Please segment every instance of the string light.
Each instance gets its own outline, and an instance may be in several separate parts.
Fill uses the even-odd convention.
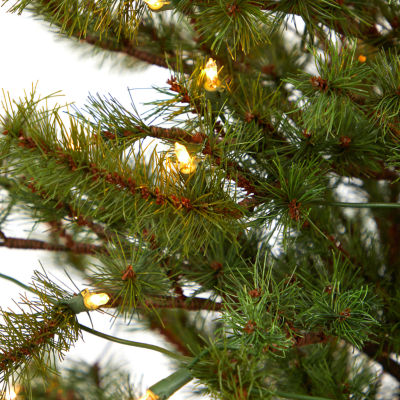
[[[165,6],[166,5],[170,4],[170,2],[169,1],[157,0],[144,0],[151,10],[155,11],[159,10]]]
[[[19,391],[17,387],[11,387],[6,393],[4,399],[5,400],[15,400],[17,397]],[[0,394],[1,396],[1,392]]]
[[[83,298],[84,304],[87,309],[94,310],[102,306],[103,305],[107,304],[110,299],[109,295],[105,293],[90,292],[87,288],[81,292],[81,294]]]
[[[206,64],[205,68],[203,69],[203,73],[204,73],[206,77],[206,81],[204,84],[204,88],[208,91],[215,91],[220,86],[220,82],[218,78],[218,71],[216,62],[211,57]]]
[[[194,157],[191,157],[188,152],[185,146],[175,142],[175,152],[179,165],[179,170],[183,173],[185,174],[189,174],[195,171],[196,167],[196,165]]]
[[[152,390],[147,390],[145,395],[139,398],[138,400],[158,400],[159,398],[159,396],[158,396],[151,391]]]

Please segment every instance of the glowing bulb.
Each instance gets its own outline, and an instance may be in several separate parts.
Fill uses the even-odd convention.
[[[191,158],[185,146],[175,142],[175,153],[177,158],[180,163],[189,163]]]
[[[169,1],[157,0],[144,0],[147,5],[148,5],[150,9],[155,10],[153,11],[161,9],[164,5],[170,4],[170,2]]]
[[[187,151],[186,147],[176,142],[175,143],[175,153],[179,163],[179,169],[182,173],[187,174],[194,172],[196,168],[196,164],[195,163],[194,158],[191,157]]]
[[[81,292],[84,301],[85,307],[91,310],[94,310],[106,304],[110,299],[109,295],[105,293],[101,293],[91,292],[87,289],[86,289]]]
[[[204,85],[205,89],[209,91],[215,91],[219,85],[218,73],[217,66],[216,62],[211,57],[206,64],[206,65],[203,71],[206,76],[206,81]]]
[[[10,388],[8,392],[5,395],[4,399],[7,400],[15,400],[17,398],[17,394],[18,390],[17,389],[17,393],[14,388]]]
[[[159,398],[159,396],[155,395],[151,390],[147,390],[145,395],[139,398],[138,400],[158,400]]]

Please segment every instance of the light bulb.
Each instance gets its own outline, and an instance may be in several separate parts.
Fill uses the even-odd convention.
[[[215,61],[211,57],[206,64],[204,71],[208,79],[213,81],[215,79],[218,77],[217,65]]]
[[[147,390],[145,395],[139,398],[138,400],[158,400],[159,398],[159,396],[155,395],[151,390]]]
[[[219,86],[218,71],[216,62],[211,57],[206,64],[206,65],[203,71],[206,77],[206,81],[204,85],[205,89],[209,91],[215,91],[218,87]]]
[[[84,301],[85,307],[91,310],[94,310],[106,304],[110,299],[109,295],[105,293],[101,293],[91,292],[87,289],[86,289],[81,292]]]
[[[175,153],[177,158],[180,163],[189,163],[191,158],[185,146],[180,144],[177,142],[175,142]]]
[[[195,171],[196,167],[196,165],[194,159],[189,154],[185,146],[175,142],[175,152],[177,159],[179,163],[179,169],[182,173],[186,174],[190,174],[190,173]]]
[[[155,11],[160,9],[165,5],[170,4],[170,2],[169,1],[157,0],[144,0],[147,5],[148,5],[150,9]]]
[[[4,399],[5,400],[15,400],[17,397],[17,393],[18,392],[17,388],[15,388],[11,387],[6,393]],[[15,391],[17,390],[17,392]]]

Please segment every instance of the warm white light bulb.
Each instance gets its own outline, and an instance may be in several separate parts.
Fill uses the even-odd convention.
[[[159,396],[155,395],[151,390],[147,390],[145,395],[139,398],[138,400],[158,400],[159,398]]]
[[[15,400],[17,398],[17,394],[14,388],[10,388],[6,393],[4,399],[7,400]]]
[[[212,81],[218,77],[217,65],[215,61],[211,57],[206,64],[204,71],[208,79]]]
[[[203,71],[206,77],[206,81],[204,85],[205,89],[209,91],[215,91],[219,85],[218,72],[217,65],[215,61],[211,57],[206,64],[206,65]]]
[[[157,0],[144,0],[147,5],[148,5],[150,9],[154,10],[158,10],[162,8],[165,4],[166,5],[171,3],[169,1]]]
[[[196,165],[194,159],[189,154],[185,146],[182,145],[176,142],[175,143],[175,152],[177,159],[179,163],[179,169],[182,173],[187,174],[188,174],[195,171],[196,167]]]
[[[185,146],[175,142],[175,153],[177,158],[180,163],[189,163],[191,158]]]
[[[91,309],[89,310],[94,310],[106,304],[110,299],[109,295],[105,293],[96,293],[91,292],[86,289],[82,293],[82,294],[86,308]]]

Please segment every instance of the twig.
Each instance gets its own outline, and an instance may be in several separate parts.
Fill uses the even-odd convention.
[[[61,251],[68,251],[73,252],[79,254],[93,254],[106,251],[103,247],[85,243],[78,243],[74,242],[74,245],[70,247],[58,244],[53,244],[45,242],[40,240],[32,239],[26,239],[10,237],[6,237],[4,233],[0,230],[0,238],[4,241],[0,242],[0,247],[4,247],[16,249],[29,249],[38,250]]]
[[[157,318],[157,322],[152,322],[150,326],[151,329],[156,331],[163,336],[166,340],[177,348],[179,352],[186,356],[190,356],[191,354],[187,347],[179,336],[174,333],[171,329],[169,329],[167,324],[163,323],[163,321],[160,322],[162,323],[157,324],[158,320]]]
[[[137,308],[160,308],[173,309],[175,308],[184,309],[188,311],[193,311],[206,310],[210,311],[221,312],[223,307],[222,303],[215,302],[211,300],[203,298],[192,298],[183,295],[179,297],[167,296],[155,296],[150,299],[146,299],[141,303],[137,303]],[[113,307],[117,307],[120,303],[120,299],[118,297],[113,300],[110,300],[109,304]]]

